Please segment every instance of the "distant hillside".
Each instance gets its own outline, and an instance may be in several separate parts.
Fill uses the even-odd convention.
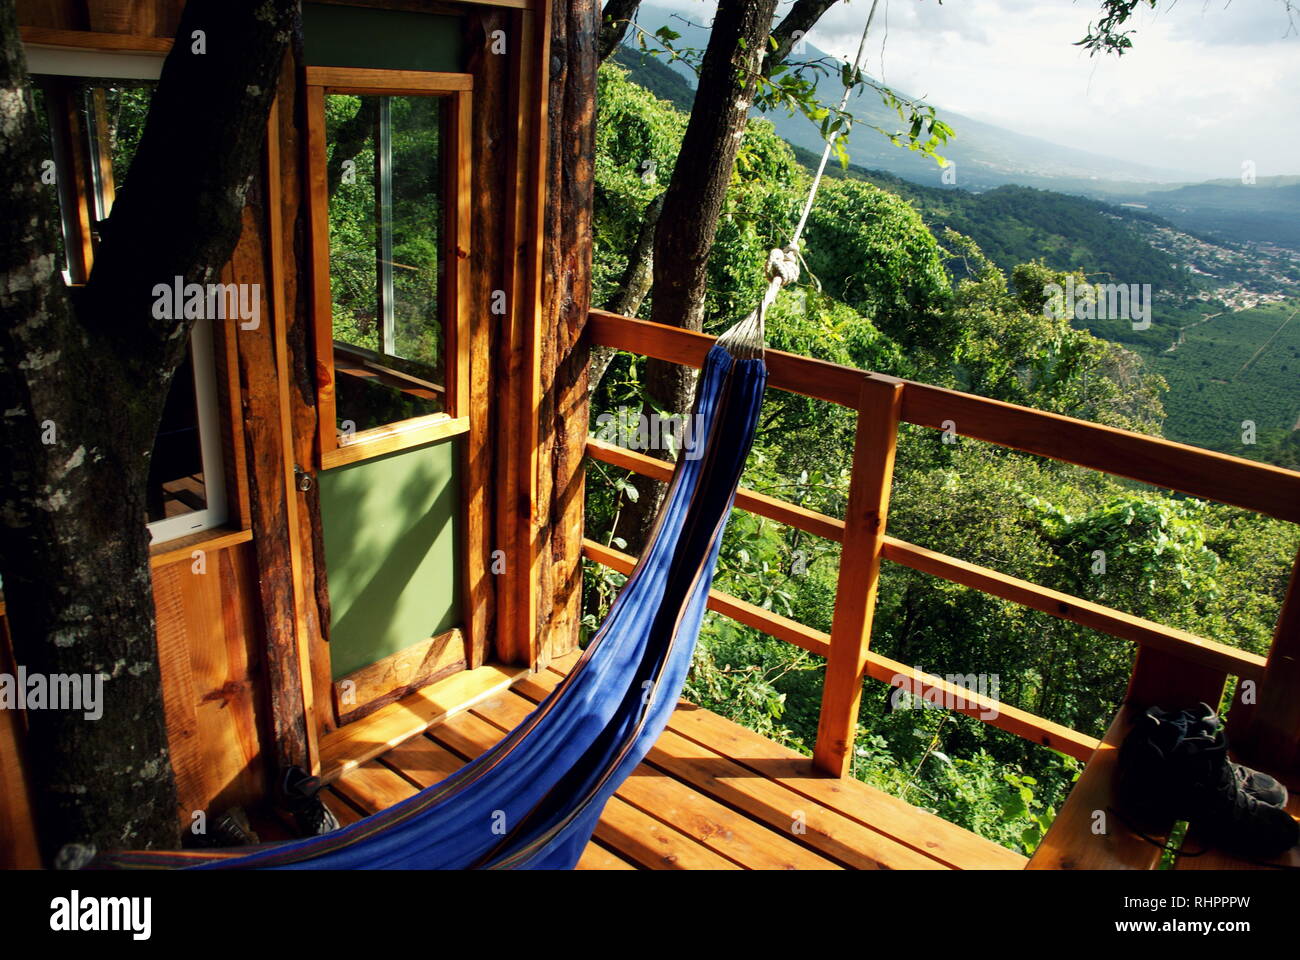
[[[1239,181],[1217,181],[1151,191],[1124,199],[1137,203],[1190,233],[1205,234],[1232,241],[1273,243],[1300,251],[1300,177],[1259,178],[1255,184],[1244,184]]]
[[[658,56],[641,52],[624,44],[612,56],[613,62],[628,70],[632,80],[659,98],[673,104],[679,110],[688,114],[692,108],[695,94],[694,86],[681,74],[665,65]]]
[[[1184,171],[1155,167],[1081,150],[963,116],[935,104],[941,118],[955,129],[956,137],[940,151],[953,163],[957,186],[976,193],[1007,184],[1136,205],[1126,209],[1146,209],[1188,233],[1218,242],[1277,244],[1300,252],[1300,176],[1260,178],[1257,184],[1245,185],[1229,180],[1194,183],[1198,178]],[[881,104],[873,91],[865,91],[849,105],[861,131],[848,146],[855,165],[886,172],[918,185],[943,188],[942,172],[934,161],[891,144],[866,126],[900,130],[901,120]],[[615,55],[616,61],[632,71],[633,79],[684,111],[693,103],[695,78],[682,63],[669,66],[656,57],[626,48]],[[643,2],[637,18],[642,28],[650,33],[665,25],[682,35],[674,45],[702,49],[707,43],[706,31],[679,14]],[[777,112],[769,116],[782,137],[795,146],[820,153],[822,144],[818,131],[806,118]],[[841,89],[833,72],[826,100],[837,100]],[[830,56],[810,45],[806,60],[818,60]]]
[[[1081,269],[1116,282],[1149,283],[1157,290],[1182,293],[1191,289],[1188,276],[1169,255],[1151,245],[1137,228],[1139,222],[1164,222],[1148,213],[1125,210],[1099,201],[1026,187],[1006,186],[980,193],[951,188],[922,187],[896,176],[851,165],[847,172],[834,163],[828,165],[828,175],[864,179],[911,201],[937,236],[947,226],[974,239],[989,258],[1004,270],[1037,258],[1058,269]],[[796,146],[796,156],[808,169],[815,169],[819,156]]]

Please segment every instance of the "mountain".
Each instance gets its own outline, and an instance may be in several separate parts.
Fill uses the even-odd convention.
[[[894,146],[870,126],[893,132],[902,129],[902,120],[882,104],[873,90],[860,93],[849,106],[859,125],[847,148],[854,165],[892,175],[922,186],[979,193],[1010,184],[1110,201],[1135,212],[1148,212],[1189,233],[1212,242],[1259,243],[1300,251],[1300,177],[1260,178],[1250,185],[1232,181],[1188,182],[1196,178],[1183,171],[1143,165],[1060,144],[938,108],[938,114],[957,134],[940,152],[953,165],[946,180],[936,161]],[[680,60],[670,65],[654,54],[627,47],[615,54],[616,62],[630,70],[634,80],[687,112],[694,98],[695,76]],[[663,8],[642,4],[638,18],[642,30],[651,34],[664,25],[681,35],[674,47],[703,49],[707,44],[707,29]],[[825,146],[816,127],[804,117],[777,111],[766,115],[782,137],[795,146],[819,154]],[[837,102],[841,89],[836,71],[823,80],[831,87],[822,100]],[[830,55],[810,45],[804,61],[835,60]]]
[[[1197,178],[1184,171],[1144,165],[1062,145],[1028,134],[1010,130],[940,108],[940,117],[958,132],[940,152],[956,166],[957,185],[977,191],[1009,183],[1058,189],[1131,192],[1135,186],[1187,182]],[[941,185],[941,171],[935,161],[897,147],[868,127],[875,126],[893,133],[904,129],[903,119],[883,104],[875,90],[860,91],[847,108],[857,121],[859,132],[849,142],[850,159],[859,165],[884,170],[923,184]],[[708,29],[671,11],[642,3],[638,16],[640,28],[650,34],[665,26],[680,35],[672,46],[702,50],[708,43]],[[791,116],[779,111],[767,115],[783,138],[798,146],[820,152],[824,144],[816,126],[802,115]],[[802,62],[825,62],[831,69],[818,83],[829,86],[821,98],[825,102],[838,102],[842,89],[835,57],[809,43]],[[696,80],[690,68],[679,61],[665,67],[685,79],[693,90]],[[914,99],[907,91],[895,91],[902,99]],[[666,65],[650,53],[644,59]],[[645,42],[653,49],[657,48],[652,37]]]

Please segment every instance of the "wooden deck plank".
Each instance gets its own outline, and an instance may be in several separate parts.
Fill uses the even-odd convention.
[[[838,865],[765,826],[738,813],[643,762],[616,792],[618,797],[748,869],[837,869]],[[471,712],[490,722],[504,733],[520,723],[535,707],[535,702],[518,693],[514,692],[479,703]]]
[[[647,755],[647,762],[724,804],[839,863],[856,869],[944,869],[949,866],[788,788],[714,750],[674,733],[670,726]],[[519,692],[543,695],[550,679],[541,673],[518,683]],[[556,682],[559,675],[550,673]]]
[[[1022,869],[1027,862],[1025,857],[856,780],[830,778],[813,770],[811,760],[719,715],[683,702],[669,720],[668,731],[722,756],[796,794],[939,863],[957,869]],[[555,660],[548,671],[528,677],[516,684],[515,689],[527,693],[530,684],[538,684],[538,692],[552,688],[576,659],[575,655]]]
[[[476,669],[464,671],[409,694],[363,718],[331,732],[321,738],[322,780],[329,782],[456,713],[467,709],[477,700],[506,689],[515,678],[525,672],[525,668],[494,665],[487,665]]]
[[[324,798],[327,805],[338,817],[343,827],[362,818],[351,804],[359,806],[370,815],[415,793],[419,789],[440,781],[464,765],[465,760],[425,736],[420,736],[399,746],[383,756],[349,772],[324,792]],[[634,863],[589,843],[578,865],[578,869],[636,869]]]
[[[418,792],[417,787],[377,760],[372,760],[354,769],[333,784],[333,789],[368,815],[376,813],[408,798]]]
[[[653,869],[737,869],[735,864],[682,833],[662,823],[615,796],[608,802],[594,836],[629,860]],[[501,738],[501,731],[489,722],[471,714],[460,714],[430,731],[430,736],[438,743],[470,759],[487,750]]]
[[[586,847],[575,868],[579,870],[634,870],[639,869],[636,865],[593,841]]]

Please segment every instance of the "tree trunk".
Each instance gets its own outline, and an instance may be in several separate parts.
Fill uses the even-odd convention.
[[[602,12],[602,20],[597,42],[597,52],[598,62],[603,62],[613,54],[621,43],[628,29],[630,20],[636,13],[641,0],[607,0]]]
[[[186,4],[125,189],[119,192],[87,287],[70,294],[55,264],[55,228],[46,218],[26,69],[12,0],[0,1],[0,164],[9,173],[6,206],[0,227],[0,443],[8,454],[0,471],[0,559],[17,663],[33,675],[103,675],[102,716],[90,720],[82,710],[34,709],[26,711],[32,779],[45,853],[79,859],[70,843],[90,848],[175,846],[179,836],[175,784],[168,753],[156,643],[145,500],[149,459],[171,378],[182,357],[193,320],[154,317],[155,283],[216,281],[238,238],[245,191],[260,152],[281,58],[298,19],[297,3],[286,0],[192,0]],[[203,30],[206,50],[196,54],[189,38]]]
[[[707,263],[766,50],[775,8],[775,0],[720,0],[702,66],[694,105],[664,202],[656,234],[652,321],[699,331],[702,327]],[[670,412],[687,413],[693,401],[694,373],[685,367],[650,359],[646,366],[646,391],[651,400]],[[617,534],[627,541],[632,553],[639,553],[659,508],[664,486],[641,476],[636,477],[639,498],[623,510]]]
[[[618,288],[606,307],[610,312],[634,318],[652,285],[654,258],[654,239],[663,204],[663,193],[647,204],[640,230]],[[588,375],[588,392],[592,395],[598,387],[616,351],[611,347],[595,346],[591,351]]]

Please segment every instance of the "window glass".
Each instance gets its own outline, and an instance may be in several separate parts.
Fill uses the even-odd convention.
[[[110,216],[114,202],[124,187],[143,131],[155,84],[149,81],[84,79],[79,77],[39,76],[32,88],[43,152],[54,161],[54,184],[49,185],[50,215],[61,222],[58,253],[60,265],[66,267],[66,248],[83,248],[83,222],[89,225],[92,244],[98,241],[100,224]],[[193,332],[184,360],[173,377],[150,462],[146,510],[154,540],[163,541],[217,525],[224,520],[224,496],[215,410],[216,400],[210,324],[201,320]]]
[[[330,241],[330,271],[338,427],[343,435],[430,413],[445,412],[445,332],[443,320],[444,214],[443,98],[428,96],[331,95],[325,97]]]
[[[207,504],[192,353],[187,350],[186,358],[174,376],[152,454],[148,484],[147,519],[152,522],[207,508]]]

